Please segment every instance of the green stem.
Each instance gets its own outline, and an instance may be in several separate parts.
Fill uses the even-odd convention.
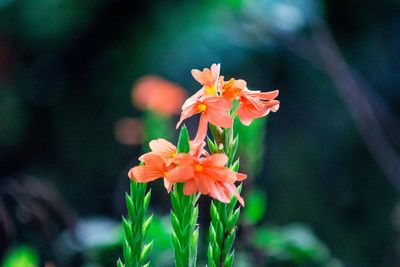
[[[236,225],[240,214],[240,207],[235,209],[237,202],[236,198],[232,196],[230,203],[222,203],[216,200],[213,200],[210,207],[211,220],[209,228],[208,260],[208,267],[232,267],[234,260],[234,252],[233,245],[235,238],[237,229]],[[238,145],[238,136],[234,137],[233,127],[229,129],[224,129],[222,133],[218,133],[217,131],[212,131],[212,133],[214,140],[207,140],[213,154],[223,152],[228,156],[228,166],[237,173],[239,165],[239,160],[234,161]],[[216,139],[223,143],[223,151],[219,151],[216,147],[217,145]],[[241,190],[241,184],[238,189],[239,193]]]
[[[208,267],[229,267],[233,265],[234,259],[234,252],[233,245],[235,238],[237,229],[236,225],[240,214],[240,207],[235,208],[237,200],[234,196],[228,204],[213,200],[210,208],[211,220],[209,230],[208,260]],[[239,189],[240,191],[241,185]]]
[[[147,258],[152,247],[153,241],[146,243],[146,235],[152,220],[152,216],[146,216],[151,195],[150,191],[146,193],[147,183],[137,183],[131,180],[131,192],[126,194],[126,204],[128,212],[128,217],[122,219],[124,231],[123,246],[123,255],[124,263],[119,259],[117,265],[119,267],[139,267],[148,266]]]
[[[183,190],[185,184],[179,183],[173,185],[175,186],[170,194],[172,209],[170,214],[172,227],[173,227],[172,240],[174,252],[175,266],[180,267],[196,267],[197,252],[198,230],[197,222],[198,214],[198,207],[197,205],[198,195],[185,196]],[[177,146],[177,153],[189,153],[190,149],[190,144],[188,132],[185,125],[181,129]]]
[[[197,252],[198,230],[197,222],[198,214],[197,197],[196,195],[186,196],[183,192],[183,184],[179,183],[174,185],[174,189],[170,195],[171,197],[172,208],[171,213],[171,223],[173,227],[172,240],[174,251],[175,266],[180,267],[195,267],[196,265]]]

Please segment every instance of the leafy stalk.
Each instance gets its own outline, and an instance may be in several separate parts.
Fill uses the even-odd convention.
[[[124,231],[123,246],[123,256],[124,262],[122,262],[120,258],[117,263],[117,267],[145,267],[149,266],[147,259],[152,247],[153,241],[146,243],[146,235],[152,220],[152,215],[147,217],[147,212],[151,195],[151,190],[146,193],[147,183],[137,183],[131,180],[130,194],[126,193],[126,204],[128,212],[128,217],[122,219]]]
[[[197,249],[197,245],[199,230],[197,225],[198,211],[197,201],[198,196],[194,195],[188,196],[184,195],[183,190],[184,186],[181,182],[174,185],[173,190],[170,195],[172,207],[170,215],[173,229],[172,236],[172,241],[174,252],[175,266],[180,267],[196,267]],[[187,129],[184,125],[181,130],[177,147],[178,153],[188,153],[190,150],[189,138]]]
[[[236,225],[238,221],[240,213],[240,207],[235,208],[238,200],[232,196],[230,203],[222,203],[216,200],[212,200],[210,208],[211,220],[209,228],[209,241],[207,254],[208,258],[208,267],[232,267],[234,260],[234,252],[233,245],[235,238],[237,229]],[[237,150],[239,139],[237,135],[233,140],[233,133],[232,129],[224,129],[221,134],[213,130],[212,133],[215,141],[208,140],[208,145],[212,147],[210,150],[216,150],[216,142],[220,142],[224,145],[222,150],[228,157],[228,165],[233,171],[237,172],[239,167],[239,158],[234,163],[234,160]],[[239,193],[240,193],[242,185],[240,185],[238,189]]]

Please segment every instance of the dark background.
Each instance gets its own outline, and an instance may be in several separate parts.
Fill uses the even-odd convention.
[[[77,219],[99,215],[118,219],[124,209],[122,199],[128,183],[126,175],[128,167],[137,164],[136,158],[141,152],[140,145],[123,145],[114,138],[114,125],[122,117],[140,117],[142,112],[132,106],[131,90],[135,80],[146,74],[160,75],[181,85],[191,93],[199,88],[190,75],[190,69],[208,67],[214,62],[222,64],[222,75],[246,79],[251,88],[267,91],[280,88],[281,109],[270,117],[265,141],[266,150],[261,172],[253,182],[267,191],[268,209],[264,222],[278,225],[299,222],[309,225],[335,256],[346,266],[400,266],[398,250],[400,223],[399,196],[399,176],[400,112],[400,2],[396,0],[335,1],[289,0],[242,1],[238,0],[212,1],[154,1],[0,0],[0,181],[3,190],[8,190],[11,180],[28,181],[31,177],[58,192],[57,205],[44,221],[50,221],[59,216],[62,222],[49,236],[50,240]],[[0,240],[2,253],[13,244],[29,241],[21,225]],[[152,201],[153,210],[168,211],[168,204]],[[5,196],[4,204],[11,213],[15,211]],[[12,220],[14,224],[24,225],[24,220]],[[40,252],[44,245],[33,244]],[[27,191],[33,185],[26,181]],[[55,258],[42,252],[43,257]]]

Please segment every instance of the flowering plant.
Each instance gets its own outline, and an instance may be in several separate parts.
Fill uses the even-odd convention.
[[[234,120],[237,115],[241,123],[248,126],[253,119],[262,117],[279,110],[279,101],[275,99],[280,91],[263,92],[249,90],[245,81],[240,79],[231,79],[227,81],[220,74],[220,64],[213,64],[210,69],[205,68],[201,71],[196,69],[192,70],[192,77],[201,84],[201,89],[184,102],[177,128],[189,117],[200,114],[199,122],[196,136],[191,141],[185,125],[181,129],[177,146],[162,138],[152,140],[149,144],[151,151],[139,157],[140,165],[130,169],[128,175],[131,180],[131,193],[126,196],[128,218],[123,220],[125,234],[123,248],[125,264],[118,260],[118,266],[148,266],[147,256],[151,249],[151,242],[145,245],[145,238],[152,216],[146,216],[150,198],[150,192],[146,192],[146,183],[163,178],[164,185],[170,196],[172,208],[170,216],[173,229],[172,237],[175,265],[181,267],[196,266],[197,252],[197,244],[199,229],[197,224],[198,212],[197,203],[200,195],[208,195],[213,199],[210,209],[211,220],[209,228],[208,259],[208,266],[232,266],[234,259],[233,245],[241,206],[236,208],[237,201],[244,207],[245,200],[240,196],[241,186],[235,184],[246,179],[247,175],[239,172],[239,159],[236,154],[240,138],[233,131]],[[206,136],[209,128],[211,133],[211,138]],[[207,143],[208,150],[205,149]]]

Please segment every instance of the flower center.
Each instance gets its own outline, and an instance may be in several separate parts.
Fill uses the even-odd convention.
[[[207,107],[205,104],[198,104],[197,107],[200,112],[202,112],[206,111]]]
[[[210,86],[206,86],[205,89],[205,93],[210,95],[217,96],[216,87],[217,86],[214,85]]]
[[[172,158],[175,158],[177,155],[174,151],[171,155]]]
[[[197,163],[194,167],[194,168],[196,172],[200,172],[203,171],[204,167],[202,165],[198,164]]]
[[[165,178],[168,174],[168,173],[166,170],[163,174]]]

